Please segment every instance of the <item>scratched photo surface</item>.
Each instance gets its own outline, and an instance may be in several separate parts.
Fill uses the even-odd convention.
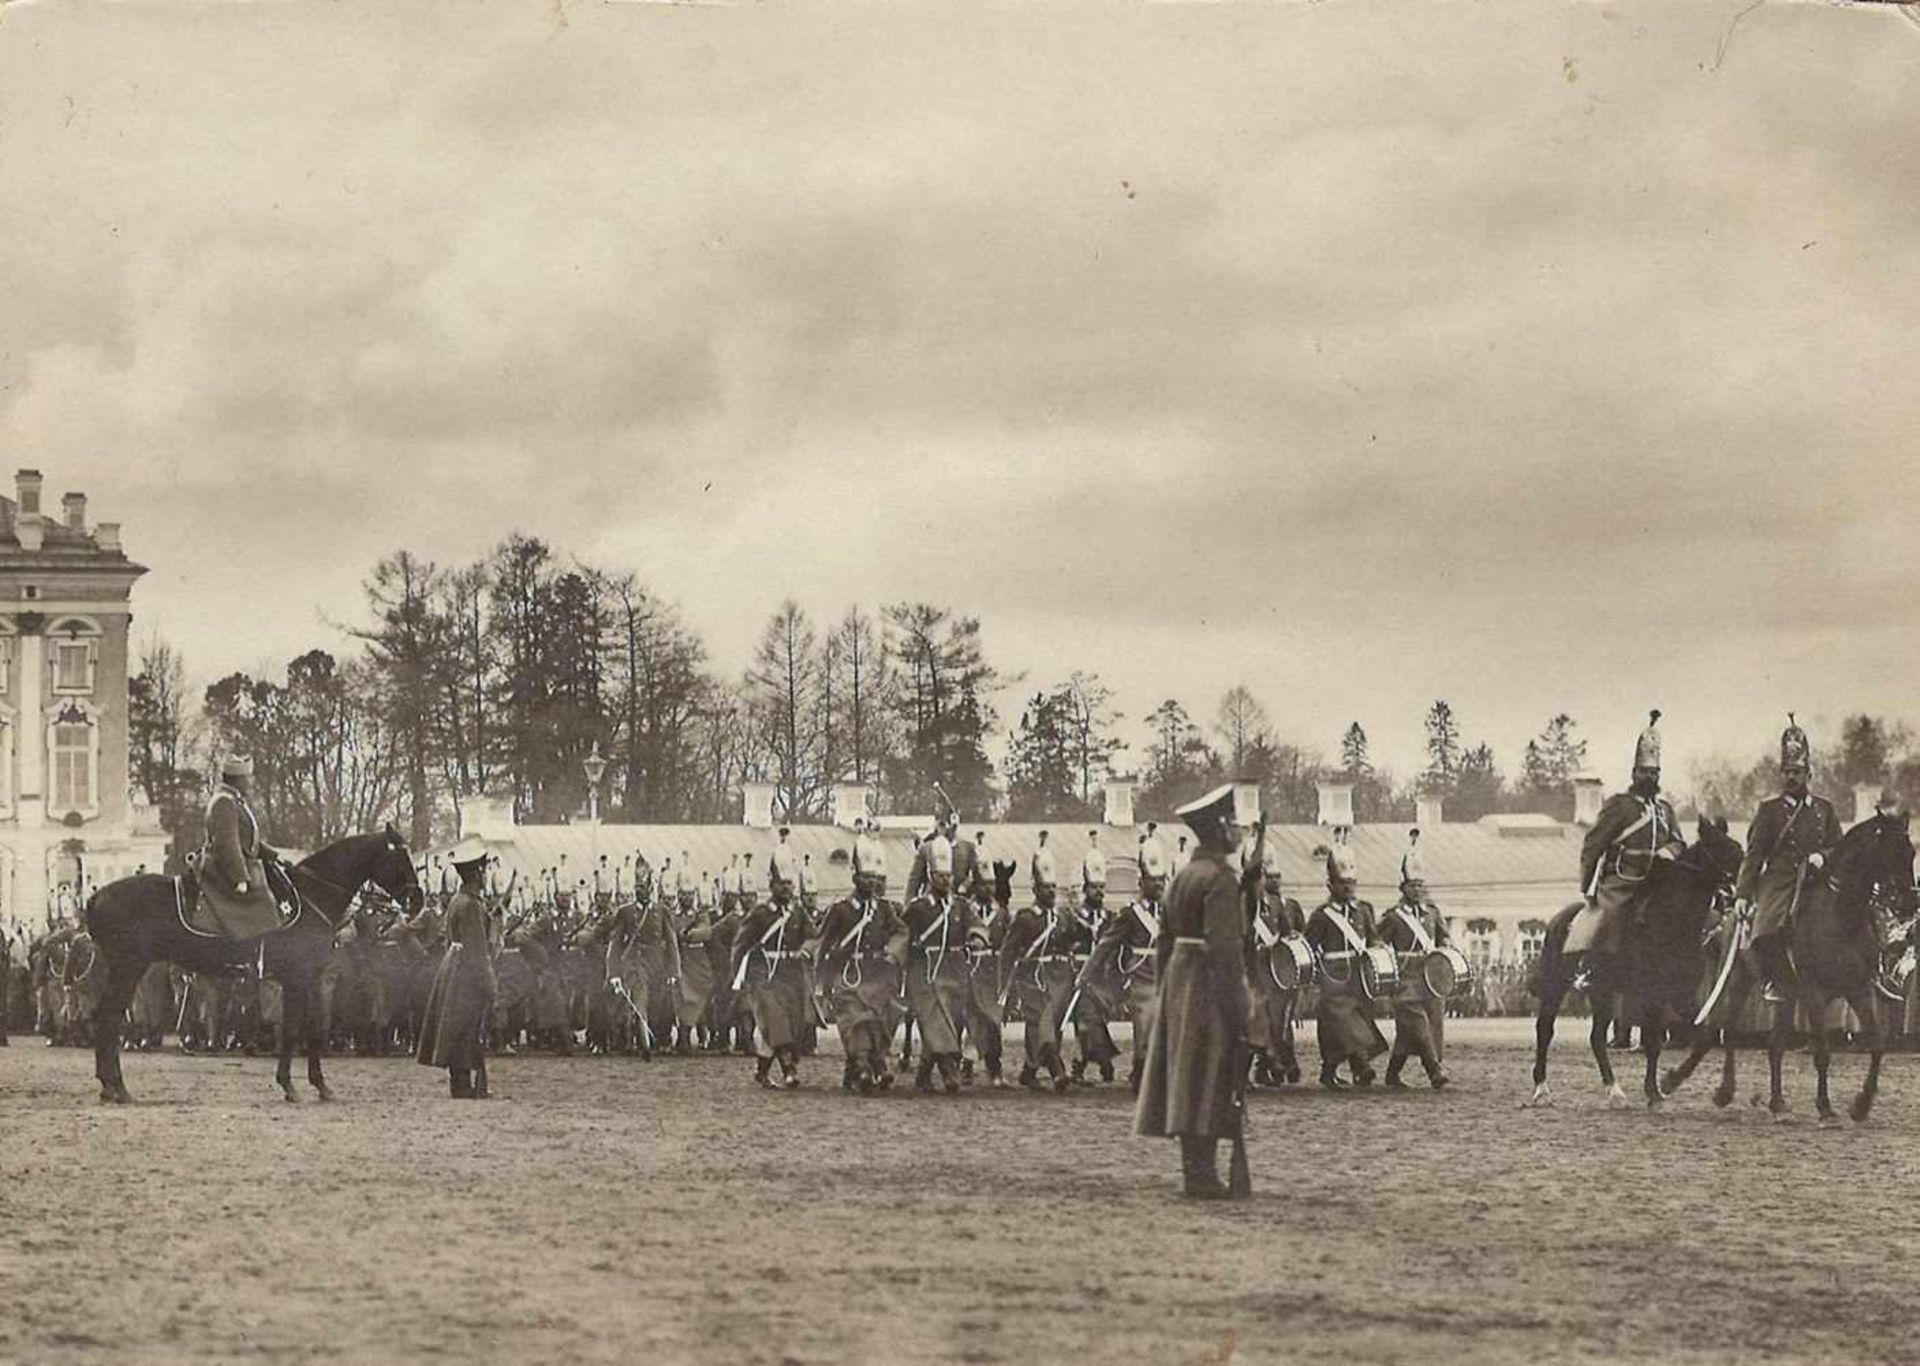
[[[842,824],[839,793],[901,821],[957,800],[964,822],[1103,829],[1129,870],[1138,825],[1256,767],[1269,820],[1291,829],[1287,894],[1317,904],[1328,785],[1343,782],[1374,900],[1417,812],[1441,861],[1469,823],[1516,864],[1532,830],[1569,851],[1545,876],[1473,871],[1450,900],[1476,966],[1520,982],[1579,879],[1580,778],[1618,792],[1654,708],[1675,808],[1748,830],[1791,713],[1845,822],[1920,800],[1920,384],[1920,11],[1872,3],[1074,3],[942,9],[853,3],[75,4],[0,4],[0,840],[0,931],[19,982],[0,1019],[0,1360],[44,1362],[663,1360],[701,1362],[1904,1360],[1911,1355],[1917,999],[1910,958],[1870,1124],[1768,1123],[1764,1053],[1745,1051],[1737,1105],[1716,1109],[1700,1081],[1655,1112],[1607,1104],[1578,1017],[1561,1021],[1555,1109],[1529,1109],[1533,998],[1450,1029],[1446,1092],[1322,1092],[1311,1018],[1298,1037],[1307,1083],[1250,1097],[1251,1203],[1183,1204],[1174,1145],[1135,1137],[1125,1077],[1109,1086],[862,1097],[841,1090],[841,1043],[824,1029],[793,1094],[757,1087],[749,1058],[598,1055],[589,1012],[569,1058],[536,1041],[493,1062],[493,1105],[451,1105],[444,1076],[343,1030],[328,1041],[334,1105],[284,1103],[268,1055],[185,1053],[186,1001],[125,1064],[134,1105],[97,1106],[93,1053],[31,948],[113,877],[179,867],[225,756],[257,751],[265,839],[298,855],[389,821],[422,861],[482,826],[696,829]],[[449,711],[409,760],[381,656],[403,565],[486,630],[440,637]],[[888,674],[872,715],[847,704],[848,652],[909,640],[916,620],[965,702],[928,723]],[[68,632],[15,560],[28,542],[113,560],[117,598]],[[600,643],[508,669],[502,573],[528,573],[524,641]],[[523,846],[508,903],[593,889]],[[333,765],[276,761],[325,733]],[[1834,1088],[1850,1098],[1866,1059],[1842,1050]],[[1792,1051],[1784,1086],[1811,1095],[1812,1059]]]

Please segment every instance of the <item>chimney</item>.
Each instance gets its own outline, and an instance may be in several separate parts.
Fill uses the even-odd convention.
[[[775,793],[775,785],[767,782],[747,782],[742,784],[743,802],[743,823],[747,828],[770,829],[773,825],[773,801]]]
[[[1438,827],[1444,822],[1443,798],[1437,794],[1417,796],[1416,801],[1416,827],[1427,831]]]
[[[1353,795],[1354,787],[1352,782],[1337,780],[1322,780],[1316,785],[1318,796],[1318,824],[1329,827],[1354,825]]]
[[[1105,802],[1104,823],[1109,826],[1132,827],[1135,823],[1133,804],[1134,800],[1135,783],[1131,780],[1115,779],[1107,782],[1105,786]]]
[[[104,522],[97,525],[94,532],[94,539],[99,550],[110,552],[120,552],[122,548],[120,537],[121,524],[116,522]]]
[[[86,513],[87,499],[85,493],[69,492],[63,496],[62,504],[65,524],[68,529],[84,533],[86,526]]]
[[[1235,781],[1232,785],[1233,793],[1233,820],[1239,824],[1250,824],[1261,817],[1260,786],[1256,783]]]
[[[868,812],[871,792],[868,786],[855,783],[835,783],[831,789],[831,818],[835,826],[844,829],[851,829],[856,819],[864,819]]]
[[[1599,777],[1588,775],[1578,775],[1573,781],[1575,804],[1574,822],[1578,825],[1591,827],[1596,821],[1603,802],[1603,783]]]
[[[40,497],[43,481],[41,473],[35,469],[18,469],[16,476],[16,491],[21,517],[40,514]]]
[[[1883,785],[1879,783],[1855,783],[1852,788],[1854,803],[1852,820],[1856,823],[1865,820],[1873,815]]]

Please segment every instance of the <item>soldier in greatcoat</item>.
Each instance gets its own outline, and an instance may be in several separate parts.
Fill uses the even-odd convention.
[[[1034,906],[1017,914],[1010,926],[1001,953],[1002,994],[1016,998],[1024,1021],[1025,1059],[1018,1080],[1023,1087],[1039,1089],[1038,1073],[1045,1069],[1055,1090],[1063,1092],[1072,1084],[1061,1054],[1061,1028],[1076,976],[1076,950],[1083,953],[1090,948],[1090,937],[1079,917],[1057,905],[1057,888],[1051,881],[1041,880],[1033,884]],[[1036,855],[1034,872],[1044,878],[1046,871]]]
[[[446,923],[447,943],[425,1003],[415,1059],[422,1065],[446,1068],[452,1098],[487,1098],[484,1022],[499,987],[492,960],[487,910],[482,895],[484,870],[489,855],[476,839],[456,848],[451,860],[461,885],[449,904]]]
[[[795,884],[784,875],[771,878],[770,902],[746,912],[735,935],[729,980],[736,991],[744,991],[759,1038],[756,1059],[756,1083],[771,1089],[794,1089],[799,1085],[798,1060],[803,1031],[811,1012],[807,975],[800,950],[809,937],[808,917],[794,900]],[[757,880],[748,866],[741,871],[742,901],[757,893]],[[781,1068],[777,1083],[770,1074],[775,1063]]]
[[[1239,879],[1227,861],[1236,844],[1232,787],[1229,783],[1179,811],[1199,843],[1189,862],[1177,873],[1169,891],[1155,952],[1159,976],[1159,992],[1136,1110],[1136,1134],[1180,1139],[1185,1195],[1198,1199],[1223,1199],[1248,1193],[1237,1169],[1232,1188],[1219,1179],[1216,1150],[1222,1137],[1240,1141],[1244,1116],[1242,1086],[1247,1003],[1244,946],[1246,930]]]
[[[1093,947],[1080,977],[1080,990],[1099,992],[1107,1000],[1110,1016],[1119,1014],[1123,1007],[1132,1020],[1132,1046],[1128,1085],[1135,1094],[1139,1090],[1158,997],[1156,950],[1161,931],[1167,867],[1164,844],[1142,840],[1137,855],[1138,894],[1129,904],[1107,911],[1097,931]]]
[[[1811,755],[1808,737],[1789,713],[1789,727],[1782,733],[1780,760],[1782,792],[1761,802],[1750,826],[1746,851],[1735,883],[1735,913],[1753,917],[1752,950],[1769,1000],[1781,1000],[1779,986],[1792,971],[1787,954],[1793,913],[1806,880],[1824,870],[1825,861],[1843,834],[1833,802],[1809,790]]]
[[[1091,963],[1100,926],[1106,918],[1107,861],[1105,852],[1100,846],[1098,829],[1088,831],[1089,847],[1081,859],[1082,903],[1079,918],[1085,928],[1084,941],[1076,934],[1076,951],[1085,953],[1076,980],[1072,1022],[1076,1039],[1076,1057],[1071,1069],[1071,1080],[1083,1085],[1088,1065],[1097,1067],[1105,1083],[1114,1080],[1114,1060],[1119,1053],[1111,1035],[1111,1021],[1119,1015],[1124,1003],[1118,992],[1090,987],[1086,966]]]
[[[932,1090],[932,1075],[937,1068],[943,1089],[951,1095],[959,1091],[962,1036],[972,976],[966,951],[986,947],[986,932],[976,923],[970,899],[956,894],[952,885],[953,853],[945,835],[934,834],[923,844],[928,890],[905,906],[896,951],[902,969],[905,999],[919,1027],[922,1047],[914,1087],[923,1092]]]
[[[1356,868],[1350,846],[1336,842],[1327,852],[1328,899],[1309,916],[1304,932],[1321,965],[1315,1024],[1321,1058],[1320,1085],[1329,1089],[1345,1089],[1350,1083],[1338,1075],[1338,1066],[1348,1064],[1353,1084],[1371,1086],[1376,1077],[1370,1060],[1387,1051],[1387,1042],[1372,1017],[1370,1003],[1360,989],[1359,961],[1367,947],[1378,944],[1375,911],[1371,903],[1357,898]]]
[[[1450,1083],[1443,1069],[1445,1002],[1423,992],[1420,969],[1427,955],[1450,942],[1443,914],[1428,900],[1424,857],[1418,848],[1418,829],[1411,832],[1409,848],[1401,862],[1400,899],[1379,924],[1379,937],[1405,965],[1394,1004],[1395,1034],[1384,1080],[1387,1088],[1405,1089],[1401,1074],[1409,1057],[1418,1058],[1434,1090]]]
[[[817,978],[844,1049],[843,1088],[865,1094],[892,1086],[893,1078],[889,1063],[893,1003],[900,989],[900,971],[895,955],[901,925],[895,908],[879,896],[877,870],[862,859],[873,855],[856,842],[852,894],[829,907],[804,949],[816,965]]]
[[[1005,1014],[1001,1001],[1002,982],[1000,956],[1012,918],[1011,908],[1011,878],[1017,866],[1009,862],[995,862],[993,882],[976,875],[973,892],[975,914],[982,938],[968,943],[969,985],[965,1027],[966,1042],[972,1053],[977,1054],[992,1088],[1006,1088],[1009,1084],[1003,1074],[1003,1042]],[[963,1058],[963,1078],[972,1076],[972,1057]]]

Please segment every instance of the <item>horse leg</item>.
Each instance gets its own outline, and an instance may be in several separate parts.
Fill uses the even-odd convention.
[[[293,988],[290,978],[282,978],[282,1016],[279,1034],[276,1080],[287,1103],[297,1103],[299,1098],[292,1083],[291,1070],[296,1033],[305,1029],[306,992]]]
[[[1735,1050],[1729,1042],[1723,1049],[1723,1070],[1720,1084],[1713,1094],[1712,1099],[1715,1106],[1724,1109],[1732,1104],[1736,1094],[1736,1057]]]
[[[120,1053],[123,1017],[147,966],[145,961],[137,957],[107,959],[108,979],[94,1007],[92,1034],[101,1103],[127,1104],[132,1099],[124,1084]]]
[[[1611,1063],[1609,1046],[1613,1019],[1614,993],[1597,989],[1590,993],[1592,1012],[1590,1027],[1590,1047],[1599,1069],[1608,1104],[1616,1107],[1625,1104],[1626,1096],[1619,1084]]]
[[[1542,994],[1536,1018],[1536,1052],[1533,1071],[1534,1091],[1527,1104],[1531,1107],[1551,1106],[1552,1098],[1547,1082],[1547,1056],[1554,1034],[1556,1019],[1566,991],[1566,984],[1560,981],[1543,981]]]
[[[1870,1051],[1868,1070],[1861,1089],[1850,1106],[1849,1115],[1857,1123],[1865,1123],[1869,1117],[1877,1091],[1884,1049],[1884,1037],[1877,999],[1871,986],[1848,993],[1848,1001],[1861,1021]]]
[[[1776,1120],[1783,1120],[1791,1110],[1790,1104],[1784,1094],[1782,1079],[1782,1065],[1794,1009],[1794,996],[1776,1005],[1768,1044],[1770,1087],[1770,1095],[1766,1106]]]
[[[1643,1001],[1641,1017],[1641,1044],[1646,1056],[1643,1089],[1649,1109],[1656,1109],[1665,1101],[1659,1084],[1658,1069],[1659,1056],[1665,1041],[1666,1031],[1664,1012],[1660,1005]]]
[[[334,1100],[334,1096],[323,1074],[322,1062],[327,1035],[316,1023],[319,1012],[317,976],[308,979],[302,988],[290,988],[284,993],[285,997],[299,997],[302,1002],[297,1017],[305,1042],[308,1081],[322,1102]],[[283,1032],[290,1032],[295,1016],[283,1016]]]
[[[1811,1050],[1816,1072],[1816,1112],[1820,1122],[1836,1121],[1838,1117],[1831,1104],[1829,1086],[1831,1050],[1826,1020],[1828,1003],[1823,994],[1809,993],[1806,998],[1811,1034]]]

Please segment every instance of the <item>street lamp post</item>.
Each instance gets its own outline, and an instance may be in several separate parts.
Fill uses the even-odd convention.
[[[590,754],[583,761],[583,767],[589,786],[589,823],[596,826],[600,825],[600,808],[599,785],[607,767],[607,760],[601,755],[597,739],[593,744]]]

